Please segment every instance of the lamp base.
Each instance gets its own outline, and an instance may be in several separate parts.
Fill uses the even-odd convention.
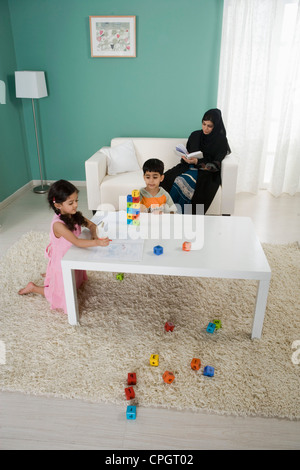
[[[33,192],[40,194],[44,194],[47,193],[50,187],[51,186],[45,185],[41,185],[33,188]]]

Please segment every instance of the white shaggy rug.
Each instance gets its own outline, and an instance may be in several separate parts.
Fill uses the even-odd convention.
[[[18,290],[30,280],[42,284],[41,273],[45,272],[46,260],[43,253],[48,241],[48,233],[30,232],[22,237],[8,252],[0,264],[1,313],[0,318],[0,343],[2,347],[2,360],[0,364],[0,389],[43,395],[85,399],[93,402],[106,401],[127,406],[124,389],[127,385],[127,374],[132,371],[137,373],[136,397],[131,403],[140,406],[164,407],[212,411],[217,413],[241,415],[254,415],[300,419],[299,372],[300,347],[296,342],[300,340],[299,310],[300,286],[300,253],[298,244],[263,246],[272,270],[272,280],[261,340],[250,340],[256,291],[256,281],[199,279],[125,274],[124,281],[117,280],[115,274],[88,272],[89,280],[80,291],[79,297],[81,317],[81,327],[69,326],[65,313],[50,311],[47,300],[37,295],[18,296]],[[214,319],[221,319],[223,328],[212,335],[206,333],[206,325]],[[165,384],[161,376],[167,369],[176,375],[173,384]],[[215,367],[215,376],[211,378],[202,375],[205,364]],[[193,357],[201,358],[202,365],[199,371],[192,370],[190,364]],[[159,367],[152,367],[149,363],[150,354],[159,354]],[[175,331],[167,333],[163,328],[167,319],[175,324]]]

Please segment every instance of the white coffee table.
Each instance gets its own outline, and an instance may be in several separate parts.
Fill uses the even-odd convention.
[[[271,276],[271,270],[261,245],[255,233],[253,224],[250,218],[213,216],[171,215],[176,226],[184,223],[184,218],[188,217],[193,218],[193,223],[198,222],[204,229],[204,241],[202,249],[187,252],[182,250],[182,244],[186,239],[184,233],[181,239],[176,239],[171,235],[171,239],[145,239],[141,261],[123,261],[106,258],[101,259],[101,253],[102,247],[82,249],[72,246],[62,260],[62,267],[68,315],[68,320],[71,325],[79,325],[79,315],[74,270],[78,269],[90,271],[97,271],[150,274],[216,278],[249,279],[257,280],[258,283],[251,338],[260,338],[261,336]],[[163,246],[164,253],[158,256],[153,253],[153,247],[157,245]],[[163,215],[156,215],[159,219],[163,223]],[[87,231],[82,236],[87,237]],[[114,295],[112,290],[108,295]]]

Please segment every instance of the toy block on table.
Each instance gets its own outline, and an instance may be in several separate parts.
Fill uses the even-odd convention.
[[[215,330],[216,326],[214,323],[210,322],[207,327],[206,330],[209,333],[213,334]]]
[[[136,385],[136,373],[128,373],[128,385]]]
[[[138,190],[133,190],[131,195],[127,195],[127,223],[128,225],[132,225],[139,226],[140,224],[139,218],[140,216],[140,191]]]
[[[191,368],[194,370],[199,370],[201,365],[201,362],[199,358],[193,358],[191,362]]]
[[[213,320],[214,325],[215,323],[215,328],[218,329],[222,328],[222,325],[221,320],[217,319]]]
[[[135,393],[133,387],[127,387],[129,388],[125,388],[125,393],[127,401],[128,400],[135,398]]]
[[[163,252],[163,247],[159,245],[158,245],[154,247],[153,250],[154,254],[159,255],[161,255]]]
[[[159,364],[159,355],[155,354],[152,354],[150,357],[150,365],[153,366],[158,366]]]
[[[213,377],[214,375],[214,368],[210,366],[205,366],[204,368],[203,375],[206,376]]]
[[[169,371],[165,371],[162,377],[163,377],[164,382],[169,384],[173,382],[175,378],[174,374],[173,373]]]
[[[191,242],[184,242],[182,246],[182,250],[185,251],[190,251],[191,249]]]
[[[132,420],[136,419],[136,406],[129,406],[131,405],[127,406],[126,415],[127,419]]]
[[[121,282],[124,278],[124,273],[119,273],[116,275],[116,279],[119,280],[121,280]]]

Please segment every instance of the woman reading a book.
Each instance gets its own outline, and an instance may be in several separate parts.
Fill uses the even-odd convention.
[[[175,204],[182,206],[182,213],[184,213],[184,204],[192,204],[192,213],[196,214],[197,203],[204,206],[204,214],[207,211],[221,183],[221,163],[225,156],[231,152],[226,136],[226,132],[220,109],[211,109],[205,113],[202,119],[202,130],[198,130],[191,133],[186,146],[188,154],[201,151],[202,155],[195,157],[182,155],[181,162],[177,165],[165,173],[165,177],[161,185],[169,193]]]

